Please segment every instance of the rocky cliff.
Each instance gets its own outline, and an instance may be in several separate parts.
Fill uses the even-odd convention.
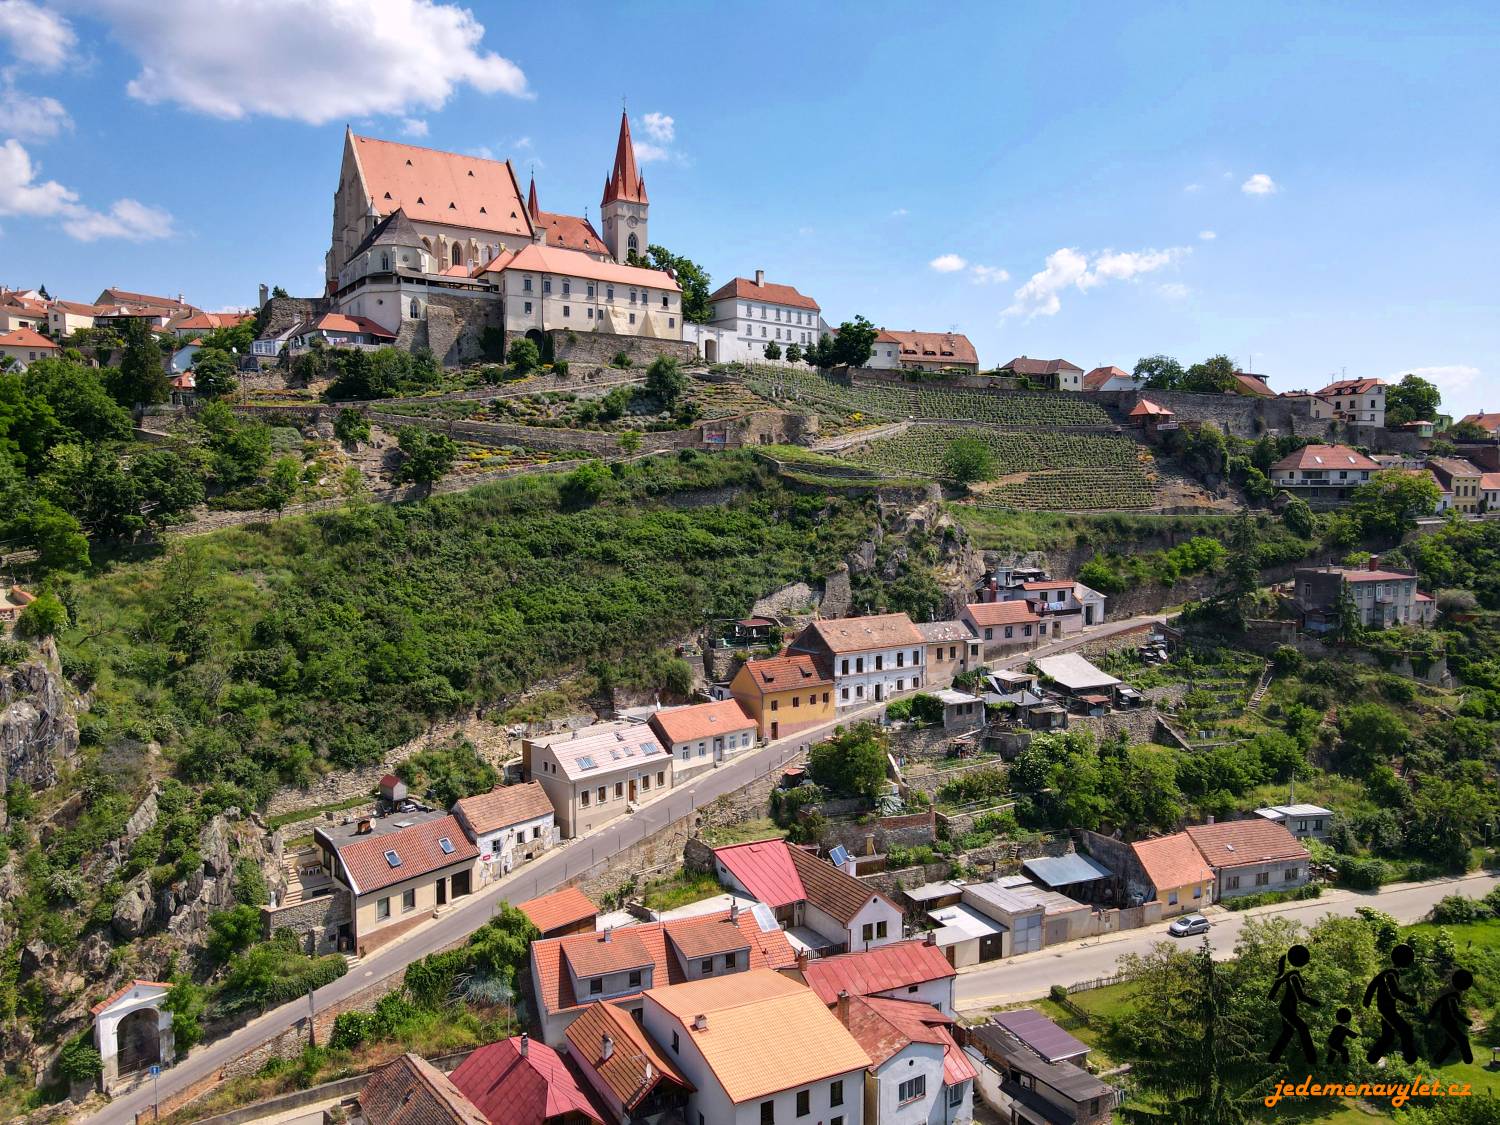
[[[49,638],[19,661],[0,668],[0,780],[0,795],[16,782],[24,782],[34,790],[49,788],[57,782],[60,768],[75,761],[79,744],[76,698],[63,675],[55,646]],[[0,808],[0,824],[5,816]]]

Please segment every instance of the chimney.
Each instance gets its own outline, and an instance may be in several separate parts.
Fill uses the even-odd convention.
[[[806,949],[799,949],[796,955],[796,967],[798,971],[805,971],[809,962],[809,957]]]
[[[755,272],[755,285],[758,287],[764,287],[764,270],[758,269]]]
[[[519,1053],[523,1058],[527,1057],[529,1053],[529,1036],[526,1032],[522,1032],[520,1036],[518,1045]]]
[[[708,1018],[706,1014],[699,1014],[694,1017],[692,1026],[695,1031],[705,1031],[708,1027]]]
[[[847,1028],[850,1020],[850,993],[846,990],[840,990],[837,997],[837,1016],[840,1022]]]
[[[602,1037],[601,1048],[601,1062],[607,1061],[612,1057],[614,1050],[614,1040],[610,1035],[606,1034]]]
[[[368,818],[362,818],[358,823],[356,830],[357,835],[369,834],[372,830],[372,821]]]
[[[602,939],[604,943],[610,943],[612,939],[611,940],[612,926],[606,926],[602,932],[603,936]]]
[[[928,931],[925,936],[924,940],[924,944],[931,947],[936,947],[936,935],[935,931]]]
[[[737,923],[739,911],[738,900],[732,897],[729,913],[729,919],[730,923]]]
[[[1380,556],[1375,554],[1371,554],[1366,568],[1370,571],[1376,571],[1380,560]]]
[[[1206,817],[1205,823],[1208,825],[1213,825],[1215,822],[1215,816],[1211,814]]]

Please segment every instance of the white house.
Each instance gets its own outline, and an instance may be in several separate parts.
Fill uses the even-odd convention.
[[[808,988],[776,972],[764,969],[644,991],[642,1026],[692,1085],[686,1120],[721,1125],[764,1125],[768,1123],[821,1122],[825,1125],[858,1125],[866,1120],[864,1076],[870,1057],[839,1020]]]
[[[172,1013],[161,1006],[172,985],[164,982],[135,979],[92,1008],[94,1020],[94,1042],[103,1063],[101,1079],[105,1092],[112,1092],[121,1079],[134,1076],[154,1065],[169,1065],[174,1056]]]
[[[1346,445],[1306,445],[1274,463],[1270,469],[1273,485],[1308,499],[1334,501],[1347,499],[1355,488],[1371,479],[1372,475],[1382,469],[1379,463]]]
[[[502,296],[507,336],[561,330],[576,332],[601,332],[666,340],[682,340],[681,290],[670,273],[602,260],[584,252],[534,243],[517,252],[505,251],[484,267],[479,276],[485,280],[498,280]]]
[[[973,1094],[976,1070],[950,1034],[953,1018],[922,1002],[866,996],[852,996],[847,991],[839,995],[835,1009],[840,1021],[870,1057],[865,1094],[871,1120],[882,1125],[943,1125],[973,1121]]]
[[[851,994],[919,1002],[949,1016],[955,1015],[955,984],[957,972],[929,931],[926,939],[892,943],[866,950],[812,959],[799,954],[797,970],[803,980],[829,1006],[834,1005],[840,992]]]
[[[1106,598],[1102,594],[1071,579],[1048,579],[1024,582],[1018,587],[1003,592],[1002,596],[1008,601],[1024,601],[1030,604],[1041,618],[1052,622],[1051,634],[1076,632],[1086,627],[1103,623]]]
[[[478,870],[481,884],[509,872],[519,863],[535,858],[555,843],[555,813],[543,786],[534,781],[514,785],[497,787],[488,793],[459,799],[452,812],[479,849]]]
[[[1331,403],[1334,417],[1350,424],[1377,427],[1384,427],[1385,420],[1386,385],[1381,379],[1347,379],[1334,382],[1317,392],[1318,396]]]
[[[900,693],[923,687],[926,640],[904,612],[863,617],[817,620],[810,623],[788,647],[788,652],[809,654],[829,665],[834,676],[836,708],[841,711],[888,699]]]
[[[714,766],[754,747],[758,729],[756,720],[748,715],[737,700],[729,700],[658,710],[651,715],[649,724],[672,754],[677,781]]]
[[[774,344],[783,352],[793,343],[803,350],[816,343],[819,335],[819,305],[812,298],[802,294],[793,286],[766,282],[764,270],[756,270],[754,280],[735,277],[710,295],[712,310],[710,325],[724,334],[715,339],[703,338],[704,359],[709,362],[763,360],[767,344]]]
[[[649,726],[632,722],[614,722],[523,741],[523,769],[527,778],[541,783],[553,806],[561,838],[570,839],[591,832],[594,828],[669,789],[673,783],[673,757]]]

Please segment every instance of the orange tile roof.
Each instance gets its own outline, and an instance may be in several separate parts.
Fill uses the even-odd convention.
[[[1373,378],[1357,379],[1340,380],[1332,383],[1318,391],[1318,395],[1341,395],[1364,394],[1377,387],[1386,385],[1382,380]]]
[[[1169,417],[1175,415],[1172,411],[1148,399],[1142,398],[1129,413],[1128,417],[1141,417],[1150,416]]]
[[[745,713],[738,701],[731,699],[654,712],[650,721],[664,741],[669,745],[709,738],[756,727],[756,721]]]
[[[762,693],[786,691],[806,687],[827,687],[832,685],[832,678],[820,669],[816,660],[809,654],[785,654],[777,657],[749,661],[744,665],[752,682]]]
[[[198,312],[169,326],[175,330],[212,330],[233,327],[253,318],[252,314]]]
[[[971,603],[965,607],[973,619],[980,627],[991,627],[1000,625],[1033,623],[1041,620],[1030,602],[1018,599],[1013,601],[981,603]]]
[[[710,303],[733,298],[757,300],[766,303],[818,311],[820,307],[815,300],[802,294],[795,287],[766,282],[758,286],[752,279],[735,277],[715,291],[709,298]]]
[[[1378,470],[1382,468],[1379,463],[1349,447],[1342,445],[1319,445],[1315,444],[1302,447],[1273,464],[1272,471],[1333,469],[1348,470]]]
[[[52,303],[52,308],[57,308],[71,314],[94,316],[99,310],[99,306],[63,300],[57,300]]]
[[[167,982],[139,979],[135,979],[123,985],[110,995],[91,1007],[91,1014],[97,1015],[117,1001],[136,987],[147,986],[169,989],[173,986]]]
[[[1091,370],[1083,376],[1082,386],[1084,390],[1096,390],[1112,379],[1117,378],[1129,379],[1133,378],[1132,373],[1115,366],[1101,366]]]
[[[881,337],[888,336],[901,345],[902,359],[948,361],[956,364],[977,365],[978,361],[977,353],[973,345],[965,335],[954,333],[907,331],[881,329]]]
[[[486,272],[500,272],[513,269],[596,280],[619,285],[629,285],[669,291],[681,291],[678,283],[665,271],[623,265],[610,261],[601,261],[577,250],[531,244],[511,255],[502,254],[484,268]]]
[[[810,632],[833,654],[851,653],[923,644],[923,639],[906,613],[890,613],[860,617],[813,620],[792,647],[801,649],[807,646],[803,640]]]
[[[510,163],[451,153],[351,134],[355,156],[363,173],[364,183],[381,217],[399,208],[412,220],[528,237],[532,230]]]
[[[1188,835],[1181,832],[1133,843],[1131,848],[1146,875],[1158,893],[1192,884],[1212,881],[1213,873]]]
[[[538,211],[533,219],[546,229],[546,245],[593,254],[608,254],[609,250],[604,241],[587,218],[542,211]]]
[[[0,336],[0,346],[16,347],[49,350],[60,350],[58,345],[34,330],[26,327],[20,327]]]
[[[471,862],[478,857],[477,847],[470,841],[455,817],[449,815],[395,831],[357,837],[337,844],[336,849],[357,895],[364,895],[401,882],[454,865]],[[386,857],[386,852],[395,852],[401,862],[393,867]],[[448,839],[453,851],[443,851],[440,839]]]
[[[1500,429],[1500,412],[1485,412],[1481,411],[1464,416],[1459,422],[1464,423],[1469,423],[1493,433]]]
[[[1274,392],[1266,384],[1265,377],[1260,375],[1236,371],[1233,376],[1240,392],[1261,397],[1276,397]]]
[[[653,956],[640,936],[635,933],[632,926],[613,931],[608,929],[592,935],[578,935],[584,939],[570,943],[564,953],[564,957],[574,976],[581,979],[634,969],[643,969],[653,964]]]
[[[517,908],[523,912],[543,934],[555,929],[581,922],[598,915],[598,907],[577,887],[569,886],[551,894],[532,899],[518,904]]]
[[[594,1072],[628,1110],[632,1110],[649,1096],[663,1080],[669,1081],[687,1092],[695,1088],[675,1065],[643,1031],[631,1014],[612,1004],[595,1001],[565,1031],[574,1061]],[[603,1058],[603,1039],[607,1035],[613,1040],[613,1049],[608,1059]]]
[[[1218,869],[1260,863],[1270,860],[1307,858],[1307,849],[1282,825],[1258,818],[1187,827],[1185,831],[1210,865]]]
[[[533,973],[538,983],[537,1001],[542,1011],[550,1013],[572,1009],[588,1001],[576,997],[563,962],[574,946],[581,946],[598,941],[596,934],[579,934],[532,942]],[[667,935],[682,933],[728,919],[729,912],[723,912],[666,922],[645,923],[628,928],[646,947],[651,956],[654,984],[679,983],[685,979],[676,957],[667,949]],[[740,911],[736,923],[749,942],[747,964],[750,969],[785,967],[795,963],[795,954],[783,931],[762,932],[751,911]]]
[[[1500,489],[1500,473],[1482,473],[1480,480],[1480,485],[1482,489],[1487,491]]]
[[[165,309],[177,309],[192,308],[192,306],[177,298],[157,296],[110,287],[105,289],[99,299],[98,304],[117,304],[142,305]]]
[[[849,1008],[849,1031],[870,1057],[873,1070],[913,1043],[922,1043],[943,1048],[944,1085],[952,1085],[977,1078],[977,1073],[948,1030],[954,1021],[931,1004],[906,1000],[863,996],[851,998]]]
[[[318,330],[352,332],[393,339],[395,335],[377,323],[361,316],[354,316],[336,313],[326,313],[315,322],[313,327]]]
[[[748,941],[738,926],[728,920],[669,934],[668,939],[684,959],[691,961],[709,957],[714,955],[743,950],[748,947]]]
[[[869,1067],[869,1057],[828,1008],[809,990],[777,972],[754,970],[663,988],[653,988],[644,995],[676,1018],[731,1101],[741,1103]],[[705,1026],[697,1029],[693,1023],[700,1014],[705,1017]]]
[[[498,787],[485,794],[462,798],[457,802],[455,808],[462,811],[464,818],[476,834],[483,834],[526,821],[543,817],[553,813],[553,807],[540,783],[533,781],[520,784]]]

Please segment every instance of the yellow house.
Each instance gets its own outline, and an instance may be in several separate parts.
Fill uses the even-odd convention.
[[[1452,494],[1452,508],[1465,513],[1480,512],[1483,493],[1481,485],[1482,471],[1467,460],[1454,457],[1438,457],[1428,460],[1428,467],[1437,478]]]
[[[756,722],[763,738],[773,740],[834,720],[833,680],[810,655],[796,654],[746,662],[729,685],[731,695]]]
[[[1215,874],[1186,833],[1179,833],[1136,842],[1131,845],[1136,861],[1160,904],[1162,918],[1199,911],[1213,902]]]

